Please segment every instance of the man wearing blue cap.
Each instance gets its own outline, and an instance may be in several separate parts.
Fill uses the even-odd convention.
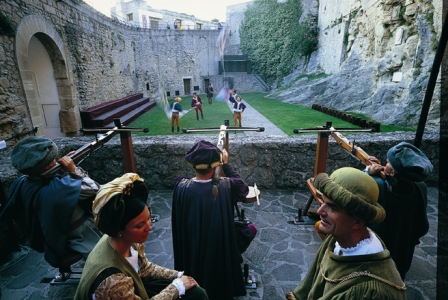
[[[61,166],[62,172],[46,179],[41,174],[55,165],[58,154],[58,148],[52,140],[42,136],[35,136],[24,139],[15,145],[11,154],[12,165],[24,175],[15,180],[9,190],[9,199],[0,216],[1,218],[6,217],[24,216],[26,229],[30,236],[30,246],[37,251],[44,252],[44,257],[47,262],[54,267],[58,267],[68,249],[82,254],[86,257],[94,247],[101,237],[100,233],[95,227],[91,213],[91,201],[100,187],[98,183],[89,178],[86,172],[76,166],[70,156],[64,156],[57,161]]]
[[[368,158],[374,163],[364,170],[373,177],[377,183],[380,191],[379,202],[384,208],[386,212],[386,217],[383,223],[371,227],[381,238],[385,243],[390,252],[392,257],[403,280],[411,265],[415,246],[420,243],[419,239],[425,235],[429,229],[429,224],[426,211],[427,203],[427,186],[423,181],[431,174],[433,166],[425,154],[419,149],[413,145],[405,142],[402,142],[390,149],[387,154],[387,163],[383,167],[375,156]],[[379,177],[382,171],[385,175],[385,178]]]

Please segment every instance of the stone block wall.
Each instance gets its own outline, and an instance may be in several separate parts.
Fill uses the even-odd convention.
[[[160,98],[159,85],[162,80],[166,88],[173,96],[176,90],[184,96],[184,78],[190,79],[191,94],[194,86],[203,86],[201,75],[218,73],[218,57],[215,42],[219,32],[215,30],[187,31],[136,29],[114,21],[95,11],[83,2],[75,0],[57,1],[6,0],[0,2],[1,15],[11,24],[12,29],[5,35],[5,28],[0,29],[0,64],[2,71],[0,75],[0,140],[10,138],[17,134],[29,131],[42,122],[35,102],[30,104],[30,97],[37,93],[32,86],[33,75],[25,71],[26,64],[20,66],[19,61],[26,61],[28,50],[28,39],[38,27],[39,31],[36,35],[52,57],[58,83],[61,108],[71,102],[77,111],[110,100],[119,98],[131,93],[143,93],[154,101]],[[14,144],[13,140],[7,144]]]
[[[260,189],[304,189],[306,180],[313,176],[317,139],[315,135],[298,135],[285,138],[284,137],[264,136],[260,132],[260,136],[254,136],[230,135],[229,160],[246,182],[251,185],[255,182]],[[133,143],[137,173],[144,179],[149,189],[161,190],[171,189],[173,180],[180,175],[194,176],[192,169],[184,162],[184,154],[198,141],[202,139],[215,142],[217,135],[197,135],[183,134],[172,136],[144,137],[133,137]],[[102,148],[84,161],[80,166],[88,171],[90,176],[102,184],[122,175],[124,171],[120,141],[119,137],[115,137]],[[387,150],[403,140],[412,143],[415,133],[379,133],[374,135],[369,134],[345,135],[351,141],[356,140],[356,144],[366,151],[370,155],[376,156],[385,164]],[[327,166],[327,172],[330,173],[339,167],[350,166],[362,169],[364,165],[341,147],[330,137]],[[426,182],[432,186],[438,186],[439,154],[439,137],[437,133],[424,135],[422,149],[434,165],[434,171]],[[11,165],[9,157],[10,149],[0,150],[0,179],[4,182],[6,191],[19,174]],[[61,153],[66,153],[92,141],[91,137],[81,137],[69,139],[55,139]]]
[[[251,2],[246,2],[229,6],[227,6],[226,15],[226,26],[229,26],[230,34],[228,38],[228,43],[226,43],[225,52],[226,55],[242,55],[240,47],[240,41],[239,28],[244,16],[247,6],[252,4],[254,2],[250,1]]]
[[[43,123],[35,98],[37,93],[31,72],[27,69],[27,58],[29,39],[35,35],[46,49],[52,60],[59,93],[60,109],[74,109],[75,113],[106,101],[120,98],[132,93],[142,93],[153,101],[161,100],[161,82],[170,96],[190,94],[194,92],[194,87],[199,85],[199,93],[205,92],[204,78],[218,75],[219,56],[216,41],[220,31],[216,30],[183,30],[145,29],[128,26],[107,17],[97,12],[80,0],[51,1],[17,0],[0,1],[0,18],[8,20],[1,23],[0,34],[0,131],[0,140],[7,140],[18,134],[29,131],[39,126],[38,134],[44,134],[41,128]],[[257,91],[257,81],[253,77],[235,80],[244,83],[240,85],[239,91]],[[76,130],[67,135],[76,135]],[[8,145],[16,143],[12,139]]]

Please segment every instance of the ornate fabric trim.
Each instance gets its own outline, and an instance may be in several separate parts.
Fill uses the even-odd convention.
[[[398,286],[390,281],[379,276],[373,274],[368,271],[358,271],[342,277],[338,279],[333,279],[327,278],[324,274],[322,264],[321,262],[320,267],[320,271],[323,278],[327,281],[333,283],[337,283],[337,286],[338,285],[348,280],[359,277],[364,276],[370,277],[385,283],[399,290],[406,290],[406,286],[405,284],[402,286]]]

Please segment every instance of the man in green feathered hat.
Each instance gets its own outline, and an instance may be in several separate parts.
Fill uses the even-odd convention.
[[[288,300],[300,299],[406,299],[406,288],[385,245],[377,235],[367,227],[366,223],[379,223],[385,218],[385,210],[377,203],[379,192],[378,186],[370,176],[355,168],[342,168],[335,171],[329,176],[322,172],[314,178],[314,186],[322,193],[323,203],[317,211],[321,220],[319,230],[328,235],[320,247],[307,275],[293,291],[286,294]]]

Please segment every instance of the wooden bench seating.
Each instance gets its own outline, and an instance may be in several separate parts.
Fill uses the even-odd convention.
[[[123,125],[127,125],[136,119],[145,112],[156,106],[156,102],[150,102],[148,97],[144,97],[142,93],[127,96],[119,99],[108,101],[92,107],[80,112],[83,129],[85,128],[114,127],[114,119],[119,118]]]

